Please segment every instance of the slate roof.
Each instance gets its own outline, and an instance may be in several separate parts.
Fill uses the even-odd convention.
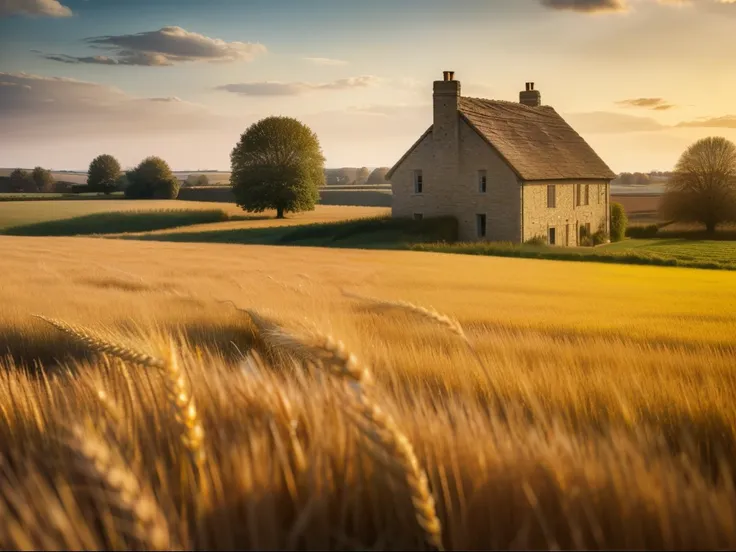
[[[459,115],[501,155],[523,181],[582,179],[594,179],[613,180],[616,175],[577,132],[550,106],[533,107],[511,102],[463,97],[459,99]],[[386,176],[389,177],[421,140],[421,137]],[[432,131],[431,126],[422,138]]]

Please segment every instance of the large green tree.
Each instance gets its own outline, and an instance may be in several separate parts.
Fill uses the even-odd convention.
[[[159,157],[152,156],[145,159],[133,170],[126,173],[128,185],[125,189],[125,197],[135,199],[175,199],[178,195],[180,183],[171,170],[167,162]]]
[[[684,222],[696,222],[704,225],[708,234],[714,234],[719,224],[736,221],[736,145],[723,137],[708,137],[695,142],[681,156],[676,166],[675,171],[668,181],[665,194],[662,200],[662,212],[667,219]]]
[[[276,209],[278,218],[283,218],[285,213],[312,210],[319,199],[319,188],[325,184],[324,167],[324,157],[316,134],[308,127],[294,118],[275,116],[265,118],[249,127],[242,135],[240,140],[231,153],[231,182],[237,204],[248,212],[262,212],[268,209]]]
[[[88,175],[87,184],[90,191],[98,191],[108,193],[113,192],[114,184],[121,175],[121,165],[113,155],[104,154],[96,157],[90,164],[88,171]]]
[[[31,177],[35,184],[37,191],[42,192],[49,192],[53,191],[55,181],[50,171],[39,166],[36,166],[31,173]]]

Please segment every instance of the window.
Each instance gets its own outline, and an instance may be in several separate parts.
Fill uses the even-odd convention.
[[[581,201],[582,197],[581,191],[582,185],[578,183],[578,184],[575,185],[574,191],[576,199],[576,205],[579,206],[581,205]]]
[[[478,170],[478,191],[481,193],[486,193],[487,189],[487,172],[484,170]]]
[[[590,203],[590,185],[586,184],[585,187],[585,205],[589,205]]]
[[[551,226],[548,230],[548,244],[551,245],[556,245],[556,228],[552,227]]]
[[[477,214],[476,217],[477,236],[481,238],[486,236],[486,214]]]
[[[414,220],[422,220],[423,218],[423,214],[421,213],[414,213],[413,218],[414,216]]]
[[[414,193],[419,194],[423,193],[423,176],[421,170],[414,170]]]
[[[556,185],[547,185],[547,208],[556,208]]]

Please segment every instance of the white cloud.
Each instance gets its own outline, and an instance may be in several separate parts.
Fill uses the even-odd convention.
[[[267,53],[266,47],[260,43],[240,42],[226,42],[220,39],[212,38],[174,26],[169,26],[157,30],[125,35],[116,35],[93,37],[85,41],[93,47],[110,51],[109,55],[82,56],[80,57],[63,54],[42,54],[46,59],[73,64],[134,65],[141,66],[168,66],[180,62],[201,61],[218,62],[251,61],[257,56]]]
[[[215,89],[246,96],[294,96],[315,91],[336,90],[346,90],[374,86],[381,82],[379,77],[369,76],[350,77],[325,83],[295,82],[289,82],[267,81],[229,84],[219,86]]]
[[[25,73],[0,73],[0,121],[4,128],[14,128],[13,136],[44,137],[50,133],[59,136],[139,134],[145,132],[162,133],[217,126],[222,124],[223,120],[215,116],[202,106],[173,97],[163,98],[140,98],[131,96],[116,88],[68,78],[39,76]]]
[[[16,15],[54,17],[67,17],[72,15],[72,11],[57,0],[0,0],[0,17],[4,17]]]

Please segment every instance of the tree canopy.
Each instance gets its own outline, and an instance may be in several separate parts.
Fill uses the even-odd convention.
[[[28,171],[21,169],[14,169],[11,173],[9,177],[12,191],[17,192],[31,192],[36,191],[35,183],[31,175]]]
[[[104,154],[96,157],[90,164],[88,171],[87,185],[90,191],[102,191],[106,193],[112,192],[111,188],[121,175],[121,167],[116,158],[108,154]]]
[[[382,168],[377,168],[372,171],[365,184],[382,184],[387,183],[386,176],[390,168],[384,167],[380,167]]]
[[[39,166],[37,166],[32,170],[31,177],[38,192],[49,192],[53,191],[54,183],[55,181],[50,171]]]
[[[325,184],[324,167],[324,157],[316,134],[308,127],[294,118],[273,116],[265,118],[249,127],[242,135],[240,140],[231,153],[231,182],[237,204],[248,212],[262,212],[268,209],[276,209],[278,218],[283,218],[285,213],[312,210],[319,198],[319,188]]]
[[[736,145],[723,137],[708,137],[695,142],[682,154],[668,183],[662,203],[662,213],[670,220],[685,222],[695,222],[703,224],[709,234],[714,233],[719,224],[736,221]]]
[[[125,190],[125,197],[139,199],[175,199],[178,195],[180,185],[170,168],[167,162],[159,157],[152,156],[145,159],[134,169],[126,173],[128,184]]]

